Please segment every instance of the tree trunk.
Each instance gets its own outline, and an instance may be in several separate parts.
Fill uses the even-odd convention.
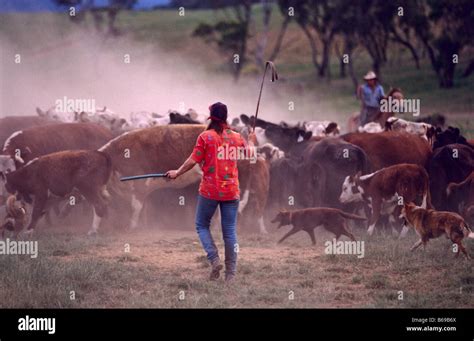
[[[257,44],[256,49],[255,56],[256,60],[256,64],[263,68],[265,67],[264,53],[267,45],[268,39],[268,35],[272,8],[269,0],[262,0],[263,16],[263,28],[262,35]]]
[[[308,40],[310,44],[311,52],[312,62],[317,71],[320,72],[320,69],[321,67],[317,60],[317,49],[316,44],[307,26],[304,25],[300,25]]]
[[[469,77],[474,70],[474,59],[470,61],[469,65],[468,65],[463,73],[462,77],[464,78]]]
[[[356,94],[358,87],[358,80],[355,74],[353,66],[352,57],[352,50],[351,50],[347,52],[347,53],[349,57],[348,70],[350,77],[354,86],[355,92]]]
[[[290,21],[290,16],[286,15],[279,32],[275,46],[272,53],[271,54],[269,60],[274,61],[276,58],[281,48],[284,36],[286,32],[286,30]]]
[[[244,16],[242,19],[241,23],[243,26],[243,32],[241,37],[240,48],[238,52],[239,54],[239,63],[235,63],[234,76],[234,82],[238,82],[243,67],[246,62],[247,44],[249,28],[250,23],[251,19],[251,3],[248,1],[244,3]],[[239,13],[240,8],[238,6],[235,10]]]
[[[319,73],[318,73],[321,78],[327,76],[329,80],[331,78],[330,69],[330,50],[332,43],[333,37],[332,33],[328,35],[330,36],[321,41],[323,45],[322,58],[322,60],[320,66]]]

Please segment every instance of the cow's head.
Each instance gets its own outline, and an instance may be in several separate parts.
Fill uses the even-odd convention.
[[[271,222],[272,223],[278,223],[280,224],[276,227],[279,228],[283,226],[290,225],[291,223],[291,212],[284,209],[282,210],[279,211],[279,212],[274,218]]]
[[[433,147],[434,149],[442,147],[449,144],[453,144],[457,143],[460,144],[469,145],[466,140],[461,134],[460,130],[457,128],[449,126],[446,130],[443,131],[439,128],[436,129],[434,142]]]
[[[340,134],[340,128],[338,124],[334,122],[330,122],[332,123],[329,123],[324,132],[326,136],[336,136]]]
[[[125,131],[126,131],[127,123],[126,119],[122,118],[119,119],[113,118],[108,123],[108,128],[114,133],[121,133]]]
[[[276,146],[286,152],[290,151],[294,146],[301,142],[306,141],[312,137],[312,133],[298,127],[284,127],[276,125],[277,126],[268,126],[265,130],[265,134],[268,139]]]
[[[70,122],[74,121],[74,113],[62,112],[60,112],[56,111],[54,106],[45,111],[44,111],[37,107],[36,111],[39,116],[47,119],[50,120],[62,122]]]
[[[360,179],[361,172],[359,172],[353,176],[347,176],[344,181],[342,187],[342,191],[338,200],[342,203],[346,203],[363,201],[363,195],[364,191],[360,184]]]
[[[283,151],[269,143],[267,143],[262,145],[262,146],[257,149],[258,153],[264,155],[265,159],[271,162],[272,161],[280,159],[284,157],[285,155]]]
[[[10,156],[8,155],[0,155],[0,173],[4,178],[5,174],[7,174],[16,170],[15,160]]]

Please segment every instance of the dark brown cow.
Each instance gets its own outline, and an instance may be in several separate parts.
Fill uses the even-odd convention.
[[[170,124],[202,124],[202,123],[192,118],[190,114],[182,114],[174,112],[171,112],[169,115],[170,120]]]
[[[474,224],[474,170],[466,179],[461,182],[457,183],[450,183],[447,188],[447,201],[454,201],[459,204],[458,207],[458,211],[470,225]]]
[[[474,149],[462,144],[450,144],[445,146],[435,149],[431,160],[428,169],[430,177],[430,186],[433,206],[438,210],[457,211],[459,204],[456,197],[452,197],[451,200],[447,200],[446,191],[448,185],[452,182],[457,183],[461,182],[469,176],[474,169]]]
[[[429,188],[429,180],[427,171],[422,166],[411,164],[400,164],[381,169],[371,174],[361,176],[359,173],[354,176],[347,176],[343,184],[340,200],[343,203],[362,201],[372,208],[372,212],[369,222],[368,235],[372,234],[381,214],[391,214],[392,222],[397,222],[404,202],[416,202],[421,199],[423,208],[431,208],[431,204]]]
[[[111,162],[106,154],[96,151],[77,150],[79,151],[63,151],[49,154],[33,160],[17,170],[6,174],[2,173],[5,183],[6,190],[10,193],[15,193],[22,199],[33,204],[33,209],[31,221],[28,227],[28,231],[32,231],[35,227],[38,220],[44,213],[49,198],[53,196],[65,197],[75,189],[94,206],[94,219],[91,232],[96,232],[101,219],[107,212],[106,202],[108,197],[105,187],[111,175]]]
[[[364,150],[368,157],[372,171],[378,170],[382,168],[402,163],[416,164],[426,168],[430,159],[432,152],[428,141],[418,136],[402,132],[396,132],[388,131],[379,133],[351,133],[341,136],[344,140],[357,146]]]
[[[0,145],[2,146],[8,137],[12,134],[17,131],[35,126],[40,126],[57,123],[57,122],[40,117],[36,116],[8,116],[0,119]]]

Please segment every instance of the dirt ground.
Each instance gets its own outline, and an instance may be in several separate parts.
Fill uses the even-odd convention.
[[[28,256],[0,255],[0,308],[28,307],[171,308],[284,308],[337,308],[374,307],[447,308],[474,307],[474,274],[472,261],[454,258],[450,242],[444,238],[431,241],[425,251],[409,252],[409,248],[417,239],[413,232],[405,239],[400,241],[390,235],[379,233],[369,239],[363,229],[354,230],[357,240],[364,240],[365,254],[363,258],[352,255],[326,255],[324,242],[334,237],[324,230],[317,229],[317,244],[313,247],[307,234],[301,231],[281,244],[276,242],[288,229],[271,227],[268,235],[250,234],[239,234],[240,248],[236,281],[228,285],[221,279],[216,282],[208,281],[209,266],[196,234],[193,230],[164,230],[140,229],[133,231],[102,231],[98,236],[88,237],[82,229],[63,228],[45,229],[32,236],[31,240],[38,240],[39,254],[35,260]],[[220,230],[213,233],[222,256],[223,246]],[[464,243],[474,257],[474,240]]]

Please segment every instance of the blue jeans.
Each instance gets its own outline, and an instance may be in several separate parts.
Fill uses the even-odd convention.
[[[235,274],[236,270],[238,248],[236,230],[239,200],[223,201],[219,201],[206,198],[198,194],[198,200],[195,220],[197,232],[204,249],[207,254],[207,258],[211,263],[219,258],[218,251],[211,234],[210,229],[211,219],[215,212],[218,206],[220,207],[222,231],[225,248],[225,264],[226,268],[225,272],[228,274]]]

